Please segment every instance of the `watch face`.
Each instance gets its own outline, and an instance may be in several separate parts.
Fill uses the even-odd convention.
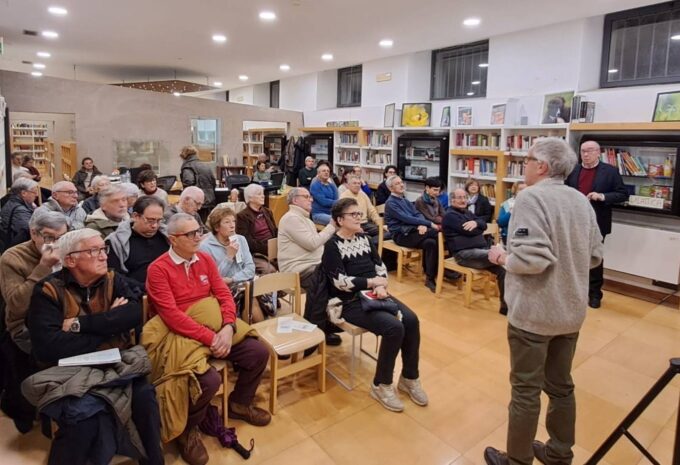
[[[71,332],[76,332],[76,333],[80,331],[80,324],[78,320],[76,318],[76,320],[72,322],[70,329],[71,329]]]

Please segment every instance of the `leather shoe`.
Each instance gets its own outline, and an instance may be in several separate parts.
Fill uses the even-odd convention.
[[[253,405],[246,406],[244,405],[230,402],[228,408],[228,418],[242,420],[254,426],[265,426],[269,424],[271,420],[271,416],[269,412]]]
[[[500,310],[499,308],[499,313],[502,315],[507,315],[508,311],[508,307],[505,305],[501,305]]]
[[[461,273],[460,273],[456,271],[448,269],[444,271],[444,278],[450,281],[455,281],[461,278],[462,277]]]
[[[425,286],[432,292],[435,293],[436,291],[436,286],[435,282],[431,279],[430,278],[426,278],[425,282]]]
[[[185,431],[177,437],[177,443],[182,459],[190,465],[206,465],[209,458],[208,453],[202,441],[197,427]]]
[[[532,447],[535,458],[543,465],[549,465],[548,459],[546,453],[546,447],[544,443],[540,441],[534,440],[532,444]]]
[[[341,345],[342,341],[341,337],[337,334],[333,333],[326,333],[325,338],[327,347],[328,346],[337,346]]]
[[[589,307],[596,309],[601,307],[601,303],[600,299],[596,298],[590,298],[589,301]]]
[[[509,465],[509,461],[506,453],[492,447],[487,447],[484,452],[484,458],[487,465]]]

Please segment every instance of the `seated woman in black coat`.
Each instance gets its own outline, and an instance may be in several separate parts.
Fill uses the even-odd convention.
[[[409,395],[413,402],[421,406],[427,405],[428,399],[419,382],[419,349],[420,341],[419,322],[415,313],[404,304],[391,297],[392,308],[367,311],[361,302],[360,291],[372,290],[376,301],[388,298],[387,287],[387,271],[375,247],[367,236],[362,233],[361,216],[357,202],[351,198],[341,198],[332,206],[331,215],[338,228],[334,236],[326,243],[321,263],[329,278],[330,285],[329,296],[342,300],[342,319],[382,336],[375,376],[368,393],[388,410],[399,412],[405,408],[393,385],[393,377],[396,358],[401,349],[403,369],[396,389]]]
[[[478,217],[482,218],[487,223],[491,223],[493,218],[494,208],[490,203],[488,198],[481,194],[479,182],[473,179],[469,179],[465,185],[465,189],[469,197],[468,204],[468,209]]]
[[[386,179],[397,174],[397,167],[393,165],[387,165],[384,170],[384,180],[379,184],[375,194],[376,205],[381,205],[385,203],[387,199],[391,194],[390,190],[386,185]]]

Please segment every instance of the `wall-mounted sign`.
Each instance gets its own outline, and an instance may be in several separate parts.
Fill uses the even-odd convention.
[[[664,199],[662,198],[650,197],[631,195],[628,200],[628,204],[632,206],[636,206],[648,208],[659,209],[664,209]]]
[[[392,76],[390,71],[386,73],[381,73],[376,75],[376,82],[381,82],[390,81]]]

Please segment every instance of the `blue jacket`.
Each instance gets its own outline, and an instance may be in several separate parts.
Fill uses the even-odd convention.
[[[418,226],[423,225],[429,227],[432,225],[415,207],[416,206],[404,197],[399,197],[394,195],[390,195],[385,203],[385,220],[389,230],[392,235],[398,234],[405,235],[410,233],[417,229]]]
[[[501,206],[497,220],[497,223],[500,228],[501,238],[507,238],[508,227],[511,215],[510,206],[513,201],[514,203],[514,198],[510,198],[503,202]]]
[[[338,190],[334,183],[330,179],[328,184],[321,183],[318,179],[314,179],[310,186],[310,192],[313,198],[312,211],[312,215],[319,214],[329,214],[330,216],[332,206],[339,197]]]
[[[206,238],[201,242],[200,250],[208,253],[214,260],[219,270],[220,276],[232,278],[235,282],[247,281],[253,279],[255,275],[255,265],[245,237],[237,234],[234,236],[239,246],[239,250],[234,259],[230,259],[226,253],[226,249],[216,238],[214,234],[208,234]]]

